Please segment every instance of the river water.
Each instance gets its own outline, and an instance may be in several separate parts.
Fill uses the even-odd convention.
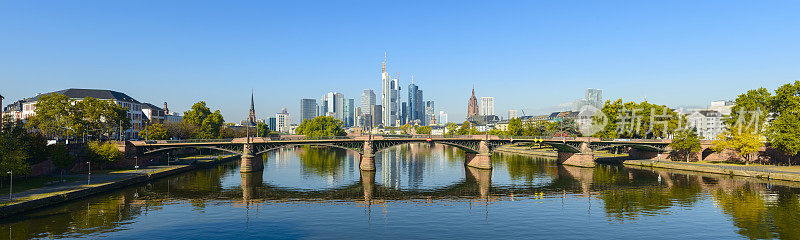
[[[506,239],[765,239],[773,238],[800,239],[800,184],[705,174],[602,165],[592,169],[556,165],[553,160],[508,154],[495,154],[492,171],[464,167],[462,150],[439,145],[417,144],[396,147],[376,154],[376,172],[360,172],[357,154],[338,149],[300,147],[272,152],[266,158],[264,172],[240,174],[237,161],[165,178],[152,182],[0,220],[0,239],[58,238],[167,239],[415,239],[421,238]]]

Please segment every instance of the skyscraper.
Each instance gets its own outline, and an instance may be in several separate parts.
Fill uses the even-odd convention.
[[[371,114],[371,112],[372,106],[376,104],[376,96],[373,90],[371,89],[364,89],[362,94],[361,95],[361,104],[362,114]]]
[[[434,101],[426,101],[425,106],[425,110],[423,126],[424,125],[436,124],[436,121]]]
[[[602,90],[598,89],[592,89],[590,88],[586,90],[585,95],[585,99],[587,100],[588,104],[593,106],[598,109],[601,109],[603,105]]]
[[[337,119],[345,121],[344,114],[344,106],[345,100],[343,94],[338,92],[334,94],[335,98],[334,106],[335,106],[334,112]]]
[[[300,118],[301,123],[306,120],[310,120],[316,117],[317,115],[317,104],[315,99],[301,99],[300,106],[301,120]]]
[[[342,121],[344,122],[345,126],[352,126],[354,125],[355,117],[355,103],[354,99],[346,99],[344,100],[343,109],[343,117]]]
[[[422,92],[417,85],[413,84],[413,77],[412,82],[409,86],[407,92],[408,90],[408,103],[407,122],[412,124],[416,121],[420,123],[420,124],[424,124],[426,122],[423,120],[424,116],[425,108],[423,100]]]
[[[494,115],[494,106],[493,97],[481,97],[481,107],[480,109],[481,115]]]
[[[439,111],[439,125],[446,125],[448,122],[448,114],[443,111]]]
[[[386,54],[384,61],[382,65],[382,71],[381,75],[382,85],[382,100],[381,104],[382,108],[382,118],[384,126],[394,126],[397,119],[398,112],[399,102],[398,92],[400,89],[397,78],[391,78],[386,70]]]
[[[376,127],[380,125],[383,125],[382,120],[383,119],[382,112],[383,107],[380,105],[373,105],[371,112],[372,112],[372,118],[371,122],[374,127]]]
[[[473,85],[472,94],[470,98],[469,97],[468,106],[468,111],[467,118],[474,116],[479,114],[479,109],[477,99],[475,96],[474,86]]]

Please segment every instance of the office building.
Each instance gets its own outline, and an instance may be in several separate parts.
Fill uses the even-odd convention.
[[[301,117],[300,121],[301,123],[306,120],[310,120],[316,117],[317,115],[317,107],[318,109],[317,103],[315,99],[301,99],[300,104],[300,111]]]
[[[494,104],[493,97],[481,97],[480,115],[494,115]]]
[[[362,94],[361,95],[361,105],[362,113],[365,114],[371,114],[371,112],[372,106],[376,105],[376,96],[373,90],[371,89],[364,89]]]

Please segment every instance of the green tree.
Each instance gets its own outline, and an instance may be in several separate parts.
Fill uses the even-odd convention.
[[[631,102],[623,103],[622,98],[612,102],[608,99],[601,110],[602,114],[592,117],[594,124],[606,124],[603,130],[594,134],[595,137],[608,138],[645,138],[668,137],[670,133],[681,127],[683,122],[682,118],[674,111],[663,105],[652,104],[648,102]]]
[[[758,151],[763,145],[763,136],[749,131],[742,132],[727,130],[720,135],[717,140],[712,141],[714,151],[720,152],[727,149],[735,151],[739,155],[743,156],[746,162],[750,162],[755,159],[751,156]]]
[[[464,121],[460,127],[457,132],[458,135],[465,135],[470,134],[471,130],[471,123],[468,121]]]
[[[87,152],[90,160],[96,163],[112,163],[122,159],[123,158],[123,154],[117,147],[113,142],[104,142],[94,141],[88,143],[87,148]]]
[[[762,127],[764,126],[771,110],[774,109],[772,106],[774,102],[771,93],[764,87],[758,89],[750,90],[743,94],[739,95],[736,99],[736,105],[733,106],[731,110],[731,117],[727,118],[725,123],[727,127],[738,132],[751,131],[758,133],[763,131]]]
[[[220,137],[220,131],[224,123],[224,119],[218,109],[215,112],[209,115],[204,119],[200,128],[198,138],[211,139]]]
[[[51,94],[39,96],[34,108],[35,116],[29,117],[26,123],[27,128],[39,130],[42,133],[48,136],[53,136],[61,138],[66,136],[75,134],[75,130],[69,128],[76,119],[73,118],[75,109],[70,98],[62,94],[54,93]]]
[[[108,100],[102,100],[91,97],[88,97],[80,101],[75,102],[74,107],[75,119],[80,119],[72,122],[72,128],[81,130],[79,134],[85,133],[88,135],[99,136],[105,133],[109,133],[113,132],[120,133],[120,125],[123,132],[132,126],[130,119],[127,115],[128,109],[120,105]]]
[[[49,146],[49,155],[51,160],[56,167],[63,170],[73,165],[74,163],[74,159],[66,145],[60,143]]]
[[[150,140],[164,140],[169,139],[169,134],[168,136],[167,130],[164,125],[159,123],[155,123],[148,126],[139,134],[144,138]]]
[[[432,128],[433,127],[427,126],[417,126],[415,129],[416,133],[419,134],[431,134]]]
[[[297,134],[304,135],[309,138],[313,138],[325,136],[345,136],[346,133],[343,129],[343,121],[327,116],[319,116],[309,120],[304,120],[296,129]]]
[[[211,110],[207,107],[205,101],[201,101],[194,104],[189,111],[184,112],[183,121],[189,124],[196,126],[201,126],[206,117],[207,117],[211,114]]]
[[[513,136],[519,136],[523,135],[524,131],[522,121],[520,118],[513,118],[509,120],[508,127],[508,133],[506,134]]]
[[[7,172],[12,171],[16,174],[22,175],[30,173],[30,165],[28,164],[28,160],[31,156],[24,143],[24,135],[29,133],[22,127],[20,122],[15,122],[8,119],[4,118],[2,130],[0,128],[0,175],[6,176]]]
[[[688,163],[690,154],[694,152],[698,152],[701,148],[700,141],[695,131],[691,130],[683,130],[678,132],[669,145],[673,150],[679,157],[683,157]]]
[[[786,153],[796,160],[797,156],[800,151],[800,114],[796,113],[783,113],[770,123],[766,134],[772,148],[773,148]]]
[[[458,133],[458,125],[454,123],[447,123],[446,127],[447,133],[447,135],[457,135]]]
[[[257,130],[256,136],[259,137],[268,137],[270,132],[269,126],[267,124],[260,122],[257,124],[256,130]]]

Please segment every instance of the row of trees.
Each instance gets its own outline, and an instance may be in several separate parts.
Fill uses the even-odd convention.
[[[113,134],[118,134],[131,127],[130,119],[127,116],[127,109],[111,101],[104,100],[88,97],[80,101],[75,101],[62,94],[52,93],[53,94],[39,96],[37,103],[35,105],[35,115],[27,119],[25,126],[28,130],[35,130],[49,137],[60,138],[74,138],[107,139],[113,138]]]
[[[571,119],[564,119],[557,121],[531,121],[533,120],[524,121],[519,118],[514,118],[509,120],[508,129],[505,131],[494,129],[488,132],[482,132],[477,130],[474,125],[467,121],[464,122],[460,125],[453,123],[448,123],[445,127],[447,135],[478,135],[482,134],[497,135],[524,136],[581,136],[575,121]]]
[[[176,122],[156,123],[148,125],[140,134],[143,138],[153,140],[180,139],[204,139],[227,138],[243,137],[247,136],[248,129],[242,128],[233,128],[231,124],[225,125],[224,119],[219,110],[212,112],[203,100],[194,104],[189,111],[184,112],[184,117],[182,122]],[[267,137],[270,132],[268,125],[262,123],[258,123],[249,134],[250,136]]]

